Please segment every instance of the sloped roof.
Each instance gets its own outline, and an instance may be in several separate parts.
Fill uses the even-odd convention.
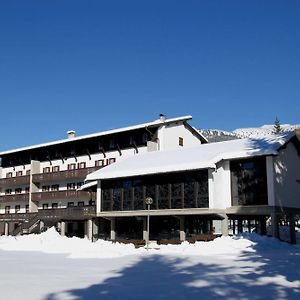
[[[181,121],[187,121],[192,119],[192,116],[188,115],[184,116],[175,118],[166,119],[165,121],[158,119],[148,123],[145,123],[132,126],[115,129],[110,130],[96,133],[87,135],[80,136],[69,139],[64,139],[56,141],[25,147],[0,152],[0,156],[17,152],[29,150],[39,148],[55,145],[72,142],[91,138],[104,136],[107,135],[124,132],[148,127],[153,127],[158,126],[164,124],[168,124]],[[206,140],[200,133],[199,137]]]
[[[108,179],[144,175],[173,172],[178,171],[192,170],[210,168],[215,168],[217,163],[222,160],[243,158],[266,155],[276,155],[279,148],[289,141],[294,136],[294,132],[278,136],[271,136],[267,138],[251,139],[240,139],[215,143],[204,144],[194,147],[178,149],[178,150],[150,152],[136,155],[128,158],[106,167],[88,175],[86,178],[87,181],[94,180]]]

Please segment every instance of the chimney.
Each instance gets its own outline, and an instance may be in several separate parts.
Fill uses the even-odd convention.
[[[69,130],[71,131],[67,131],[67,138],[70,139],[75,138],[76,134],[77,133],[73,130]]]
[[[163,114],[160,114],[159,117],[160,121],[165,122],[166,118],[167,117]]]

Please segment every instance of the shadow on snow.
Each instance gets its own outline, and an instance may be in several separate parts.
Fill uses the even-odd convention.
[[[253,246],[254,252],[245,252],[231,263],[225,256],[225,260],[216,258],[216,263],[206,263],[205,258],[202,258],[203,263],[190,263],[188,258],[170,257],[159,255],[152,255],[145,257],[134,265],[120,270],[117,277],[109,278],[102,282],[83,289],[76,289],[65,291],[64,295],[69,299],[88,300],[101,299],[107,300],[114,299],[217,299],[223,298],[232,299],[300,299],[300,249],[289,245],[278,245],[279,248],[286,247],[285,251],[273,249],[271,243],[269,248],[260,249],[259,243]],[[44,300],[53,300],[62,299],[62,294],[51,294]]]

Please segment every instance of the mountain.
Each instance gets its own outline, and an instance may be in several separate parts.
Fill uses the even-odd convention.
[[[236,129],[231,132],[217,129],[200,129],[199,132],[207,138],[208,142],[217,142],[235,139],[251,137],[251,138],[260,137],[266,137],[273,134],[274,127],[273,123],[272,125],[264,125],[260,127],[252,128],[240,128]],[[284,124],[282,126],[281,124],[282,131],[285,132],[293,131],[297,128],[300,128],[300,125],[296,125]]]

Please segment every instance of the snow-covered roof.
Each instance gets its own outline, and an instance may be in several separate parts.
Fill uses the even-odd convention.
[[[39,148],[55,145],[71,142],[102,136],[118,133],[134,130],[149,127],[153,127],[158,126],[164,124],[168,124],[181,121],[187,121],[192,119],[192,116],[189,115],[175,118],[165,119],[164,121],[160,119],[155,120],[151,122],[136,125],[132,126],[115,129],[110,130],[82,136],[76,137],[69,139],[64,139],[56,141],[25,147],[0,152],[0,156],[17,152],[29,150]],[[205,139],[201,134],[199,135]]]
[[[88,175],[86,178],[87,181],[94,180],[108,179],[153,174],[210,168],[215,168],[217,163],[222,160],[243,158],[266,155],[276,155],[279,148],[291,139],[295,135],[290,133],[274,136],[274,135],[267,138],[255,139],[240,139],[215,143],[204,144],[194,147],[178,149],[178,150],[150,152],[136,155],[128,158],[106,167]]]

